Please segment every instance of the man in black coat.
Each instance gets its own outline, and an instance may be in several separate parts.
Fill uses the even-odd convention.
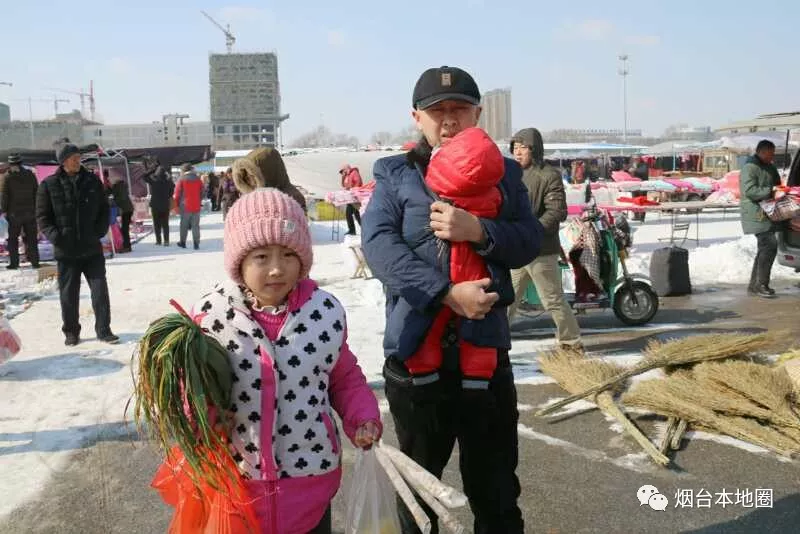
[[[60,297],[65,345],[70,346],[77,345],[80,339],[79,306],[81,275],[85,276],[89,284],[93,309],[95,316],[95,330],[98,340],[113,344],[120,340],[110,329],[110,303],[101,238],[106,235],[109,227],[109,206],[103,185],[98,177],[81,165],[81,156],[78,147],[72,144],[65,144],[58,151],[59,170],[43,181],[38,190],[36,216],[39,227],[53,245],[58,267]]]
[[[20,155],[13,154],[8,158],[9,168],[5,175],[0,176],[0,211],[5,214],[8,224],[8,239],[9,261],[8,269],[18,269],[20,260],[19,255],[19,236],[24,233],[25,250],[27,258],[33,268],[39,268],[38,237],[38,231],[35,215],[35,208],[38,185],[38,181],[34,173],[22,166]]]
[[[175,185],[170,175],[159,161],[156,161],[156,165],[153,169],[148,169],[143,178],[149,186],[150,192],[150,205],[153,222],[155,236],[157,245],[169,246],[169,223],[171,203]]]

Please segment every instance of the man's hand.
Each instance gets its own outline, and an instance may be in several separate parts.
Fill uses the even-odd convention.
[[[499,294],[495,292],[488,293],[484,290],[492,283],[490,279],[486,278],[481,280],[475,281],[463,282],[453,285],[444,299],[443,303],[452,309],[456,314],[470,319],[479,320],[485,318],[494,305],[499,299]]]
[[[435,236],[440,239],[452,242],[470,242],[483,245],[486,239],[483,228],[478,218],[466,211],[443,202],[438,201],[431,204],[430,224]]]

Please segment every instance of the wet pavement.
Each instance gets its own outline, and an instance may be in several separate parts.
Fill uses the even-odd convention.
[[[770,533],[797,532],[800,521],[800,464],[736,444],[713,441],[703,434],[690,434],[669,469],[657,467],[644,457],[637,445],[595,409],[556,422],[534,417],[532,409],[565,393],[554,384],[519,385],[520,423],[520,463],[518,471],[522,486],[520,504],[526,520],[526,532],[552,534],[608,532],[613,533]],[[148,486],[159,459],[155,450],[131,437],[100,437],[75,453],[67,470],[55,473],[38,498],[0,521],[0,533],[126,533],[165,533],[171,512]],[[789,283],[774,285],[780,297],[769,301],[747,297],[741,287],[725,286],[701,289],[690,297],[664,299],[654,323],[643,329],[625,329],[609,311],[580,317],[588,351],[598,356],[639,351],[651,339],[709,332],[783,330],[796,339],[800,338],[800,289]],[[548,338],[552,332],[549,318],[521,318],[515,328],[515,339]],[[343,532],[344,506],[354,454],[350,447],[345,452],[346,475],[344,485],[334,503],[335,532]],[[655,486],[669,503],[664,512],[640,505],[636,490],[647,484]],[[661,422],[650,416],[632,414],[634,421],[651,437],[658,435]],[[448,482],[459,487],[456,452],[444,478]],[[457,514],[471,532],[471,516],[465,508]],[[391,421],[386,421],[387,442],[394,442]]]

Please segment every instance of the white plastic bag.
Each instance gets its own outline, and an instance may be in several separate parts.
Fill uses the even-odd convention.
[[[15,355],[21,351],[21,340],[11,326],[8,320],[4,317],[0,317],[0,364],[1,364],[10,359]]]
[[[400,534],[401,530],[397,510],[396,495],[392,484],[379,462],[374,449],[359,451],[350,492],[348,498],[345,534]]]

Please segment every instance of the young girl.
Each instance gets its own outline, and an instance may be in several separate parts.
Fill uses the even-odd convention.
[[[336,298],[320,288],[308,276],[313,261],[311,238],[305,213],[298,203],[277,189],[265,188],[246,193],[227,212],[224,234],[224,261],[230,280],[219,284],[193,307],[194,320],[227,349],[234,371],[230,431],[235,459],[245,479],[262,532],[272,534],[331,533],[330,503],[341,482],[341,442],[332,409],[341,416],[344,432],[357,447],[368,448],[380,438],[382,429],[377,401],[347,344],[346,311]]]

